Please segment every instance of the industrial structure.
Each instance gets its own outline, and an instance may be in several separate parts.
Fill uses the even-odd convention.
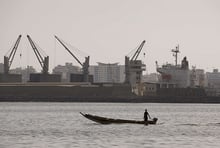
[[[10,74],[9,71],[15,56],[17,49],[21,39],[22,35],[19,35],[12,49],[8,51],[8,52],[4,57],[4,73],[0,74],[0,82],[8,83],[11,82],[21,82],[22,80],[22,76],[19,74]]]
[[[145,70],[146,70],[146,66],[147,65],[143,64],[141,60],[137,60],[138,57],[145,43],[145,39],[140,45],[133,56],[132,56],[131,60],[130,57],[126,56],[125,57],[125,83],[127,83],[133,85],[140,83],[141,83],[142,72]]]
[[[31,73],[30,76],[30,82],[60,82],[61,80],[61,76],[56,74],[50,74],[48,73],[49,67],[49,56],[45,55],[44,55],[41,53],[40,52],[36,45],[37,44],[33,42],[33,41],[29,35],[27,35],[27,37],[34,52],[37,58],[39,63],[42,68],[42,72],[40,73]]]
[[[0,101],[101,101],[128,102],[132,101],[137,102],[192,102],[220,102],[218,96],[220,96],[220,74],[216,68],[212,73],[206,73],[206,78],[204,70],[193,67],[191,71],[189,68],[189,62],[185,56],[179,65],[178,62],[179,45],[174,49],[171,50],[175,58],[175,64],[171,64],[167,63],[161,66],[156,62],[157,73],[145,77],[143,81],[143,72],[146,66],[142,61],[138,59],[145,43],[145,40],[139,45],[132,56],[125,56],[125,65],[118,65],[118,63],[104,63],[98,62],[98,65],[89,66],[89,56],[85,56],[85,61],[81,62],[71,51],[68,47],[67,44],[55,36],[56,40],[64,47],[79,64],[81,67],[76,66],[71,63],[67,63],[63,66],[59,65],[54,68],[53,74],[49,74],[49,58],[41,48],[27,35],[28,40],[33,50],[42,69],[41,73],[36,73],[33,67],[27,67],[26,71],[20,72],[23,68],[11,70],[10,68],[16,53],[21,38],[20,34],[10,53],[4,56],[4,64],[0,64],[0,70],[2,70],[2,74],[0,74]],[[30,79],[25,78],[25,83],[16,83],[21,81],[21,72],[24,77],[30,74]],[[61,74],[62,76],[62,84],[61,81]],[[206,98],[208,94],[209,99]]]
[[[125,56],[125,84],[130,84],[132,88],[132,91],[138,95],[143,95],[142,88],[142,83],[141,85],[142,78],[142,74],[145,69],[146,71],[146,65],[141,62],[143,61],[137,59],[145,43],[145,40],[144,40],[137,49],[133,56],[131,58],[127,56]]]
[[[89,58],[90,58],[89,56],[85,57],[85,62],[83,63],[76,57],[64,43],[63,41],[56,36],[55,37],[60,44],[66,49],[77,62],[81,65],[82,69],[82,74],[71,74],[70,77],[70,81],[73,82],[92,82],[93,80],[93,79],[92,75],[89,75]]]

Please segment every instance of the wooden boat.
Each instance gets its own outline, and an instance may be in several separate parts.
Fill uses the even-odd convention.
[[[155,118],[151,119],[153,120],[148,120],[148,122],[144,121],[133,120],[117,119],[103,117],[89,114],[85,114],[81,112],[80,113],[81,115],[88,119],[98,123],[105,124],[110,124],[114,123],[119,124],[127,123],[140,124],[146,124],[144,125],[152,124],[156,124],[157,120],[159,119]]]

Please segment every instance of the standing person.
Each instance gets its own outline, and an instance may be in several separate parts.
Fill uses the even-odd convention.
[[[145,109],[144,116],[144,120],[146,123],[147,125],[148,123],[148,117],[151,119],[150,115],[147,110],[148,109]]]

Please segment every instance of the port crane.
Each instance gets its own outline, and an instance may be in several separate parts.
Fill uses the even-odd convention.
[[[29,35],[27,35],[27,37],[34,52],[38,60],[38,61],[40,64],[42,68],[42,73],[44,74],[48,74],[49,66],[49,56],[43,56],[39,51],[36,46],[36,45],[33,41]]]
[[[13,61],[14,57],[16,52],[21,39],[22,35],[19,35],[11,51],[9,50],[11,52],[7,52],[10,53],[9,56],[6,56],[5,54],[4,59],[4,72],[5,74],[9,74],[9,70]]]
[[[136,61],[144,45],[146,41],[145,40],[143,41],[142,42],[138,48],[133,56],[132,55],[131,61]]]
[[[75,56],[63,42],[55,35],[55,37],[60,44],[69,52],[78,63],[82,66],[83,76],[83,80],[84,82],[88,82],[89,80],[89,68],[88,70],[89,66],[89,59],[90,57],[89,56],[85,57],[85,62],[83,63]]]
[[[142,64],[141,60],[137,60],[138,57],[146,41],[144,40],[139,46],[134,54],[131,58],[130,60],[128,56],[125,56],[125,83],[133,84],[140,83],[141,81],[141,79],[142,71],[145,70],[144,66],[146,65]]]

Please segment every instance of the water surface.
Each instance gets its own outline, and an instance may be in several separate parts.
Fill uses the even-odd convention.
[[[32,103],[0,103],[0,148],[46,148],[44,147],[59,148],[86,147],[121,147],[127,148],[157,147],[165,148],[176,147],[191,148],[198,147],[202,148],[213,147],[220,147],[220,104],[182,104],[138,103]],[[132,124],[118,124],[103,125],[93,122],[81,116],[79,112],[89,113],[97,115],[115,118],[143,120],[143,113],[145,108],[147,108],[152,117],[156,117],[159,119],[157,125],[150,125],[148,126]]]

